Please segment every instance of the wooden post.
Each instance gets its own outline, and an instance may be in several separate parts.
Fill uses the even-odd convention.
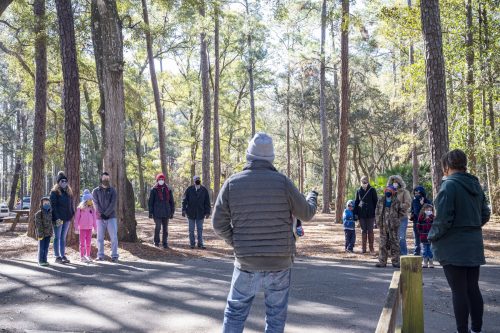
[[[424,327],[423,302],[422,260],[422,256],[407,255],[409,256],[402,256],[400,261],[401,265],[401,278],[402,308],[402,333],[424,333]]]

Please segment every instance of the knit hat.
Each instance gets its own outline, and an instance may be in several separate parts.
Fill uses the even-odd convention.
[[[274,152],[273,141],[271,137],[265,133],[261,132],[257,132],[254,136],[249,142],[246,154],[247,161],[263,160],[268,161],[272,163],[274,160],[275,155]]]
[[[58,183],[62,180],[68,180],[66,176],[63,171],[59,171],[56,179],[57,183]]]
[[[92,195],[88,189],[85,189],[83,192],[83,201],[93,200],[93,196]]]
[[[156,177],[156,181],[159,181],[161,179],[165,180],[165,175],[162,173],[158,174]]]
[[[390,185],[386,187],[384,191],[384,193],[389,192],[393,193],[392,194],[393,196],[396,192],[397,194],[397,190],[394,186]]]
[[[346,204],[346,208],[348,208],[350,206],[354,207],[355,203],[353,200],[348,200]]]

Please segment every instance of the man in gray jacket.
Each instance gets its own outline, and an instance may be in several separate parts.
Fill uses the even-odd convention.
[[[295,240],[293,234],[292,215],[304,221],[312,219],[317,209],[317,193],[313,191],[305,198],[288,178],[276,170],[272,164],[274,157],[273,139],[264,133],[257,133],[249,143],[246,156],[248,162],[243,171],[232,176],[223,185],[216,201],[212,221],[215,233],[233,247],[235,256],[234,270],[225,312],[223,328],[224,333],[242,332],[254,298],[260,287],[263,286],[265,293],[266,315],[266,332],[283,332],[286,321],[291,271],[295,250]]]

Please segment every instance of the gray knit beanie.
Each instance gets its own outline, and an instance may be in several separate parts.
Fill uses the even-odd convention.
[[[247,161],[262,160],[268,161],[272,163],[274,160],[275,155],[274,152],[273,141],[271,137],[265,133],[261,132],[257,132],[254,136],[249,142],[246,154]]]

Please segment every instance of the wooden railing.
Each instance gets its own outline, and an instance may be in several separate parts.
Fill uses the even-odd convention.
[[[423,301],[422,278],[421,256],[401,256],[401,270],[394,272],[385,302],[375,333],[392,333],[396,332],[409,333],[424,333]],[[402,320],[402,327],[397,327],[397,320],[400,313]]]

